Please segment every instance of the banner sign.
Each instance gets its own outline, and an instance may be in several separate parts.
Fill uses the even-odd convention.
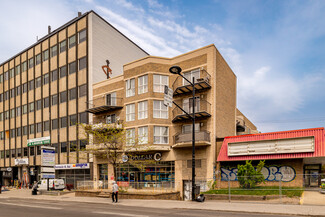
[[[55,173],[55,169],[52,167],[41,167],[41,172],[44,173]]]
[[[173,90],[166,85],[165,84],[164,93],[164,105],[168,107],[168,106],[171,107],[172,107],[173,101],[172,103],[173,99]]]
[[[51,143],[50,138],[50,136],[46,137],[44,137],[31,139],[27,140],[27,146],[33,146],[42,145],[49,144]]]
[[[21,159],[15,159],[15,165],[28,165],[29,163],[29,159],[27,158],[23,158]]]
[[[44,179],[50,178],[48,179],[54,179],[55,178],[55,174],[50,174],[52,173],[46,174],[47,173],[42,173],[41,177]]]
[[[55,163],[55,150],[54,148],[52,149],[42,149],[41,157],[42,161],[41,159],[41,165],[44,166],[50,166],[54,167]]]
[[[89,163],[79,163],[75,164],[59,164],[54,166],[55,170],[59,170],[72,169],[89,169],[90,167],[89,168]]]
[[[151,154],[146,154],[140,155],[142,154],[132,155],[123,155],[122,157],[122,161],[125,163],[129,161],[129,159],[133,160],[134,161],[139,161],[152,160],[157,161],[157,162],[161,160],[162,156],[162,154],[158,152],[157,153]]]

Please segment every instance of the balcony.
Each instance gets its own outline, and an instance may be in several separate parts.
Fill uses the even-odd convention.
[[[198,70],[196,74],[191,76],[186,76],[186,73],[184,73],[184,76],[190,80],[192,83],[192,77],[196,77],[194,86],[196,94],[197,93],[202,92],[211,88],[210,82],[211,78],[210,74],[207,71],[203,70]],[[173,87],[173,92],[174,90],[173,96],[176,97],[187,94],[191,94],[193,89],[193,87],[180,76],[179,75],[175,81],[174,80]]]
[[[188,132],[190,133],[179,133],[174,136],[174,143],[173,148],[191,147],[192,145],[192,132]],[[211,145],[210,140],[210,132],[206,131],[197,131],[199,132],[195,132],[195,146],[204,146]]]
[[[183,107],[182,108],[192,116],[190,117],[180,109],[181,108],[175,107],[173,110],[173,119],[172,121],[173,123],[178,122],[189,121],[193,120],[191,118],[193,115],[192,103],[192,99],[190,99],[189,102],[184,103],[176,102],[179,105],[183,105]],[[195,112],[195,118],[196,120],[200,120],[205,119],[211,117],[211,104],[205,100],[202,100],[199,98],[196,99]]]
[[[90,113],[97,114],[103,113],[106,112],[118,110],[123,108],[123,98],[111,97],[104,97],[106,96],[92,100],[88,102],[87,103],[89,107],[88,111],[87,109],[86,111]]]

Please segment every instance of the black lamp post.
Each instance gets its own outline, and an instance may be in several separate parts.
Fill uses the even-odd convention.
[[[192,94],[193,98],[192,103],[192,116],[181,107],[177,104],[174,101],[173,104],[174,104],[180,109],[188,116],[192,119],[192,191],[191,193],[192,197],[192,201],[195,201],[195,191],[196,187],[195,184],[195,79],[193,76],[192,81],[193,82],[190,81],[185,77],[181,74],[182,69],[178,66],[172,66],[169,70],[172,74],[176,74],[180,76],[189,83],[192,87]]]

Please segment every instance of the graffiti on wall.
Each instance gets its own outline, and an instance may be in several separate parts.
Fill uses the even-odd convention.
[[[265,179],[265,181],[275,181],[290,182],[294,180],[296,176],[296,172],[294,168],[289,166],[271,166],[267,167],[263,167],[261,171]],[[238,169],[236,168],[227,168],[221,167],[221,181],[228,181],[228,179],[231,181],[238,181],[237,176]]]

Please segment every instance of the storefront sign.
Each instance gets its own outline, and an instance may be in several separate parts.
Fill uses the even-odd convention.
[[[42,164],[40,165],[45,166],[54,166],[55,164],[55,151],[54,147],[53,149],[48,149],[51,147],[47,147],[43,149],[42,148],[41,158]]]
[[[27,158],[23,158],[21,159],[15,159],[15,165],[28,165],[29,163],[29,159]]]
[[[134,161],[139,161],[152,160],[157,161],[157,162],[161,160],[162,154],[158,152],[154,154],[132,155],[123,155],[122,158],[122,162],[126,163],[127,161],[128,163],[129,159],[133,160]]]
[[[49,173],[50,174],[44,173],[42,173],[41,177],[44,179],[50,178],[48,179],[54,179],[55,178],[55,174]]]
[[[42,173],[55,173],[55,169],[52,167],[42,167],[41,170]]]
[[[9,166],[7,169],[8,172],[11,172],[12,170],[11,166],[10,168]]]
[[[27,140],[27,146],[32,146],[41,145],[50,144],[51,140],[50,142],[50,136],[46,137],[44,137],[31,139]]]
[[[55,170],[73,169],[89,169],[90,167],[89,168],[89,163],[80,163],[76,164],[62,164],[56,165],[54,166]]]
[[[7,168],[0,168],[0,171],[7,171]]]

